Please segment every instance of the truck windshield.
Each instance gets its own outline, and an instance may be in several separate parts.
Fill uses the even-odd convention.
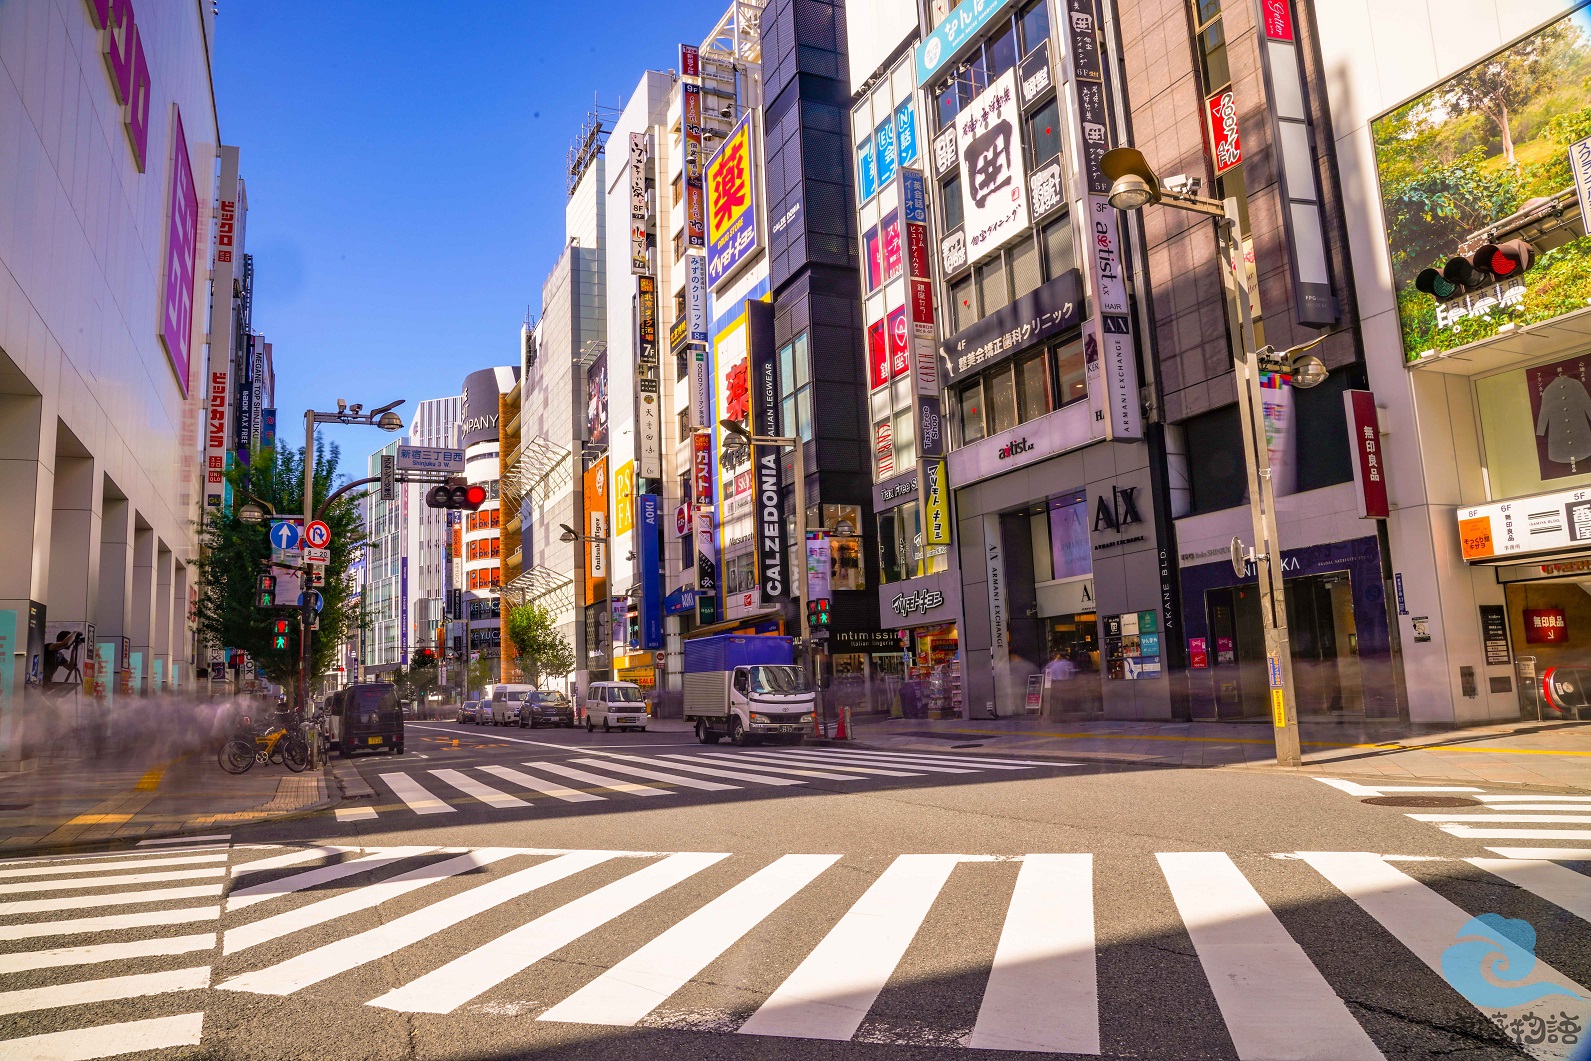
[[[751,668],[751,692],[775,695],[787,695],[800,693],[805,691],[803,678],[799,670],[792,666],[759,666]]]

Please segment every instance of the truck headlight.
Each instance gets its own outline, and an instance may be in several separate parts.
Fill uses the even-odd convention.
[[[751,713],[750,717],[753,724],[766,724],[770,723],[770,719],[767,716],[755,713]]]
[[[804,723],[810,723],[814,721],[815,717],[814,713],[809,713],[802,716],[801,721]]]

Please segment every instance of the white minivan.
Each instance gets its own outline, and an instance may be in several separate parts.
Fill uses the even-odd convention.
[[[589,733],[599,724],[606,733],[615,727],[636,728],[644,732],[649,719],[647,703],[640,687],[631,682],[611,681],[591,683],[586,698],[586,727]]]
[[[520,710],[525,706],[533,687],[527,684],[500,683],[490,687],[488,698],[481,703],[481,724],[492,724],[500,726],[520,726]]]

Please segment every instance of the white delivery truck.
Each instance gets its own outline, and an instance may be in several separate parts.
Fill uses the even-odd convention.
[[[728,634],[685,641],[684,648],[684,718],[694,724],[698,741],[710,745],[727,736],[739,746],[777,735],[797,744],[812,729],[816,707],[815,694],[806,687],[800,668],[795,664],[792,638],[782,636]]]

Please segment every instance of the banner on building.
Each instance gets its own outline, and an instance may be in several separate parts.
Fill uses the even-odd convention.
[[[588,540],[585,544],[584,603],[589,605],[606,596],[607,560],[608,544],[606,540],[608,523],[607,512],[608,505],[607,458],[603,456],[584,471],[582,504],[584,515],[582,523]]]
[[[641,366],[655,368],[659,361],[658,338],[657,281],[652,275],[642,275],[637,278],[637,359]]]
[[[758,579],[763,599],[769,601],[790,599],[789,547],[782,502],[782,448],[755,444],[752,451],[755,480],[754,517]],[[751,428],[755,436],[772,437],[781,435],[779,420],[780,395],[774,335],[773,304],[761,301],[747,302],[747,331],[752,381]]]
[[[685,314],[687,334],[687,341],[694,343],[706,343],[708,338],[707,317],[707,277],[705,256],[698,254],[689,254],[686,258],[686,282],[685,287],[686,299]]]
[[[687,83],[681,86],[684,115],[684,168],[685,205],[687,246],[691,248],[705,248],[705,199],[703,181],[702,97],[700,86]]]
[[[700,77],[699,50],[696,45],[680,44],[680,73],[686,77]]]
[[[704,430],[710,429],[714,423],[712,418],[713,400],[712,384],[708,368],[708,354],[705,346],[693,349],[691,356],[691,393],[692,427]]]
[[[923,496],[923,526],[924,544],[932,546],[942,546],[951,544],[951,520],[949,506],[949,490],[946,473],[946,466],[944,460],[925,460],[923,464],[924,489]]]
[[[718,585],[717,546],[711,507],[699,507],[694,516],[697,569],[696,581],[698,622],[705,624],[717,622],[717,597]]]
[[[238,197],[238,150],[224,146],[221,151],[219,194],[212,277],[215,291],[222,294],[211,300],[209,329],[213,342],[206,381],[204,484],[205,505],[209,509],[222,510],[226,495],[225,473],[231,398],[230,387],[231,345],[234,337],[232,292],[237,264],[241,264],[242,219]]]
[[[760,207],[757,194],[757,168],[754,123],[755,110],[749,110],[730,131],[723,145],[711,158],[706,165],[708,280],[715,290],[747,263],[761,245]]]
[[[662,478],[661,452],[663,444],[661,398],[659,381],[655,375],[643,376],[636,381],[636,423],[637,467],[638,475],[644,479],[656,480]]]
[[[961,194],[969,257],[975,264],[1029,227],[1027,187],[1020,130],[1022,122],[1015,86],[1015,70],[1010,68],[960,111],[955,120],[962,164]]]
[[[692,501],[699,505],[710,505],[713,499],[712,435],[705,431],[696,431],[692,436]]]
[[[806,544],[807,581],[806,586],[807,600],[826,600],[832,598],[832,565],[830,541],[827,537],[808,537]]]
[[[619,466],[616,471],[612,492],[614,515],[614,537],[625,535],[633,529],[634,521],[633,501],[635,480],[634,462],[630,461]]]
[[[198,201],[195,182],[180,112],[173,105],[173,138],[170,186],[168,195],[166,243],[162,273],[163,299],[159,336],[167,352],[182,395],[185,399],[190,389],[191,356],[198,229]],[[236,186],[236,181],[230,186],[222,184],[223,195]],[[205,176],[207,182],[211,175],[207,169]],[[142,151],[138,158],[142,169]]]
[[[1360,518],[1386,519],[1391,515],[1385,475],[1385,463],[1379,428],[1379,420],[1373,392],[1366,390],[1346,390],[1343,395],[1346,408],[1352,448],[1356,499]]]

